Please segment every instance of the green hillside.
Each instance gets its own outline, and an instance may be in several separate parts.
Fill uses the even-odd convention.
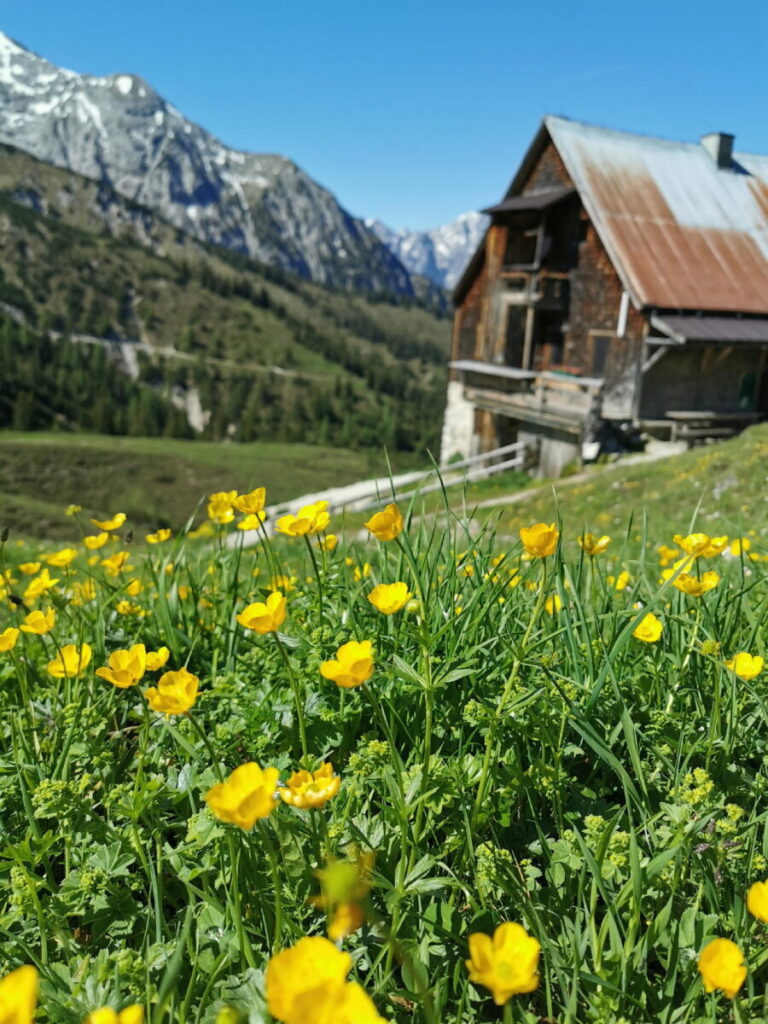
[[[470,508],[480,505],[477,516],[499,513],[502,531],[516,534],[518,527],[536,521],[550,522],[560,516],[574,528],[583,527],[588,531],[623,537],[631,520],[633,525],[629,535],[629,547],[637,550],[646,518],[650,538],[666,538],[669,544],[674,533],[685,532],[695,522],[696,528],[714,535],[748,535],[768,541],[768,504],[765,485],[768,462],[768,424],[760,424],[733,439],[655,461],[592,467],[577,477],[540,484],[531,481],[522,492],[518,476],[496,478],[468,487],[465,501]],[[514,503],[504,501],[512,495]]]
[[[327,446],[271,442],[231,444],[178,440],[36,433],[0,432],[0,528],[9,527],[13,537],[78,539],[77,526],[63,514],[68,504],[82,504],[88,513],[105,516],[116,510],[126,512],[134,529],[167,526],[181,528],[202,498],[213,491],[236,488],[244,492],[256,486],[267,486],[268,502],[275,503],[329,486],[344,484],[387,472],[384,454],[378,450],[352,451]]]
[[[395,450],[419,450],[436,444],[444,395],[444,369],[449,337],[449,321],[423,305],[333,291],[222,251],[206,250],[144,209],[130,204],[103,185],[44,164],[8,147],[0,147],[0,339],[5,371],[0,386],[0,426],[192,436],[187,409],[202,406],[196,425],[205,439],[315,441],[346,446],[386,445]],[[72,379],[90,382],[88,402],[72,402]],[[134,378],[118,382],[127,359]],[[103,396],[97,416],[95,388]]]

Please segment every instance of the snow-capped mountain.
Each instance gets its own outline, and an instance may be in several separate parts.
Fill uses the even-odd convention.
[[[453,288],[478,245],[489,222],[489,218],[481,213],[469,212],[461,215],[449,225],[426,231],[394,230],[376,220],[370,219],[365,222],[368,226],[411,273],[427,276],[444,288]]]
[[[414,294],[410,276],[397,258],[362,221],[343,209],[332,194],[285,157],[241,152],[230,148],[184,116],[142,79],[128,73],[97,77],[63,70],[0,33],[0,141],[24,150],[43,160],[107,183],[120,194],[157,212],[167,221],[204,242],[229,247],[264,262],[276,264],[308,278],[340,287]]]

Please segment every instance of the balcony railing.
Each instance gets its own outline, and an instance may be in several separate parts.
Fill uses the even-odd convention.
[[[477,406],[526,422],[549,426],[571,433],[581,435],[599,417],[603,385],[603,378],[591,378],[548,371],[539,372],[471,360],[461,360],[450,363],[450,368],[457,372],[464,386],[465,397]]]

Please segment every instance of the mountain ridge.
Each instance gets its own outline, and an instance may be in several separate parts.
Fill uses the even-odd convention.
[[[410,273],[426,276],[442,288],[450,289],[454,287],[480,242],[489,222],[489,217],[480,213],[472,211],[461,214],[452,222],[434,229],[415,231],[409,229],[395,230],[373,218],[366,219],[365,223],[402,263]]]
[[[261,262],[276,265],[311,280],[343,288],[413,295],[415,290],[409,274],[396,257],[363,222],[344,209],[332,194],[285,156],[236,151],[187,118],[139,76],[123,73],[99,77],[62,69],[0,32],[0,140],[52,164],[109,184],[121,195],[157,211],[165,220],[206,243],[233,249]]]

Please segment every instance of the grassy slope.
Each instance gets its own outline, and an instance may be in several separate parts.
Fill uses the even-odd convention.
[[[65,518],[62,511],[70,503],[82,504],[88,511],[104,515],[120,509],[128,514],[134,527],[162,525],[181,527],[202,497],[213,490],[237,488],[243,490],[260,485],[267,486],[269,502],[279,501],[325,487],[344,484],[387,471],[383,454],[311,445],[271,443],[227,444],[176,440],[34,433],[1,432],[0,437],[0,526],[10,526],[12,533],[53,539],[78,536],[72,520]]]
[[[608,533],[623,530],[634,515],[633,537],[637,539],[642,529],[643,512],[647,515],[649,534],[658,542],[688,528],[697,505],[696,527],[715,535],[735,535],[751,529],[768,537],[768,503],[765,486],[768,463],[768,423],[752,428],[733,440],[695,449],[663,460],[616,467],[596,467],[587,472],[585,480],[560,480],[541,487],[531,485],[531,492],[515,504],[494,506],[493,500],[509,494],[512,488],[502,478],[470,487],[467,492],[467,504],[491,503],[482,509],[483,514],[494,511],[500,513],[502,530],[516,531],[519,526],[535,521],[550,521],[560,514],[572,532],[585,528],[593,532]]]

